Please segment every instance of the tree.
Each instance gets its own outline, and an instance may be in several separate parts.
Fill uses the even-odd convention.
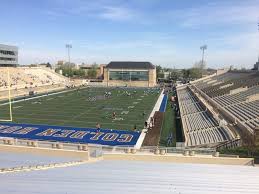
[[[188,69],[183,69],[182,72],[183,78],[186,79],[190,78],[190,70]]]
[[[196,62],[193,66],[193,68],[198,69],[199,69],[199,70],[202,75],[201,74],[201,78],[203,74],[206,74],[206,68],[207,64],[206,61],[198,61],[200,62]]]
[[[243,136],[244,144],[247,150],[247,154],[249,157],[253,157],[257,147],[256,144],[256,134],[250,135],[252,134],[247,133],[243,134]]]
[[[86,74],[86,73],[83,69],[79,69],[78,72],[78,73],[80,77],[84,77]]]
[[[91,69],[88,70],[87,74],[88,78],[96,78],[97,74],[97,66],[98,68],[97,64],[93,64],[91,68]]]
[[[206,65],[207,67],[206,61],[202,61],[204,62],[200,61],[195,63],[194,62],[193,68],[197,68],[202,70],[206,69]]]
[[[157,78],[164,78],[164,73],[163,72],[159,72],[157,75]]]
[[[76,70],[75,68],[73,71],[75,76],[84,77],[85,75],[85,71],[81,69]]]
[[[180,75],[180,74],[177,70],[173,69],[171,72],[171,79],[176,81],[177,80],[179,79]]]
[[[161,74],[162,69],[163,68],[159,65],[157,66],[156,67],[156,73],[158,76],[160,72]]]
[[[61,68],[62,70],[62,74],[67,77],[73,77],[74,73],[73,69],[68,67],[64,67],[66,68]]]
[[[193,79],[197,79],[202,77],[202,70],[198,68],[193,68],[189,70],[189,77]]]

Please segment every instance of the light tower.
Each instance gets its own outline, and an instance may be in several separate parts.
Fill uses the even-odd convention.
[[[69,68],[70,66],[70,49],[72,48],[72,44],[67,44],[64,46],[66,46],[68,53],[68,58]]]
[[[202,68],[204,65],[204,53],[207,48],[207,45],[204,45],[199,48],[202,50]]]

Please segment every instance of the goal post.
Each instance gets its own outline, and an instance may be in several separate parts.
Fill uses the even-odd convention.
[[[7,86],[8,94],[8,102],[6,103],[8,106],[8,118],[6,119],[1,119],[0,117],[0,123],[1,121],[4,122],[12,122],[13,120],[12,109],[12,105],[11,90],[11,85],[10,72],[8,66],[7,69],[7,82],[8,88]]]

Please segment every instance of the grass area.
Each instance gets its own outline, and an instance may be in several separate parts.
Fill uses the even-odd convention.
[[[155,89],[144,89],[122,88],[84,88],[76,91],[70,91],[68,92],[20,102],[13,104],[13,116],[15,124],[16,123],[43,124],[54,125],[80,127],[95,127],[96,123],[100,123],[102,128],[119,129],[133,129],[135,124],[138,129],[142,129],[146,120],[153,108],[159,94],[159,90]],[[0,119],[8,119],[8,105],[0,106]],[[111,96],[107,98],[104,97],[105,92],[111,92]],[[112,113],[116,111],[116,119],[112,119]]]
[[[172,107],[171,109],[171,103],[170,101],[171,97],[170,94],[167,103],[166,111],[164,117],[162,130],[160,140],[160,145],[162,146],[166,146],[175,147],[176,145],[176,133],[175,116],[175,111]],[[167,145],[167,140],[169,136],[172,132],[173,140],[171,145]]]

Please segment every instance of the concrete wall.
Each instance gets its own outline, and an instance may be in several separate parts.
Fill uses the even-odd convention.
[[[156,74],[156,69],[150,69],[149,72],[149,87],[153,87],[156,86],[157,75]]]
[[[75,158],[83,160],[88,160],[89,158],[89,152],[87,151],[78,151],[72,150],[54,149],[33,147],[8,145],[0,145],[0,151],[10,152],[15,153],[23,153],[30,154],[43,155],[57,157]]]
[[[104,160],[122,160],[139,161],[160,162],[181,163],[190,163],[195,164],[193,163],[200,164],[212,164],[233,165],[253,165],[253,159],[251,158],[239,158],[221,157],[205,156],[201,155],[189,156],[185,156],[178,154],[173,155],[173,154],[164,155],[138,154],[104,154]]]

